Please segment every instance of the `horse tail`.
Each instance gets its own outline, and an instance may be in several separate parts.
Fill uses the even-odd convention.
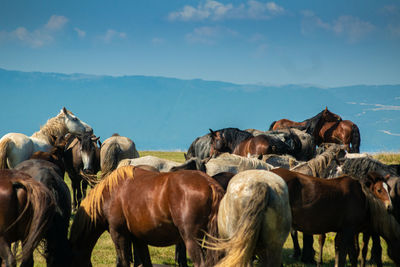
[[[270,126],[269,129],[269,131],[273,130],[274,126],[275,125],[277,121],[273,121]]]
[[[225,192],[221,186],[215,181],[210,177],[210,178],[213,182],[209,184],[212,190],[212,194],[211,211],[209,215],[207,229],[207,235],[212,236],[218,236],[218,220],[217,220],[220,201],[221,201],[225,193]],[[217,251],[208,249],[206,252],[206,259],[207,263],[206,266],[214,266],[216,262],[217,262],[221,254]]]
[[[18,188],[19,187],[24,189],[26,193],[26,206],[17,219],[13,224],[13,225],[23,217],[28,216],[27,212],[32,211],[29,215],[30,224],[29,229],[25,238],[22,242],[23,247],[21,256],[23,261],[26,261],[32,254],[34,250],[38,245],[40,241],[44,238],[44,235],[50,225],[51,222],[56,210],[56,202],[52,193],[41,183],[31,178],[26,180],[26,177],[14,177],[12,179],[13,185]]]
[[[102,163],[101,166],[102,176],[103,178],[113,171],[113,170],[117,168],[119,161],[119,154],[121,153],[121,149],[119,144],[115,142],[111,143],[106,151],[103,159],[101,159]]]
[[[360,144],[361,140],[360,133],[359,129],[357,125],[353,123],[352,125],[352,129],[351,146],[352,144],[351,152],[354,153],[359,153],[360,151]]]
[[[269,188],[268,184],[259,182],[261,183],[254,183],[251,187],[253,192],[252,197],[247,206],[246,209],[241,216],[237,224],[238,228],[236,230],[227,241],[221,240],[216,244],[217,249],[224,249],[226,252],[226,256],[217,263],[216,267],[234,267],[238,266],[243,267],[248,266],[248,263],[251,262],[256,246],[258,240],[262,222],[264,217],[264,213],[269,201]]]
[[[12,140],[9,138],[4,138],[4,139],[0,141],[0,169],[8,169],[7,162],[7,149],[9,144]]]

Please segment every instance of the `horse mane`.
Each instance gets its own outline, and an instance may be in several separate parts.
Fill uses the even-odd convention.
[[[245,131],[243,131],[237,128],[225,128],[223,129],[218,130],[215,132],[220,132],[223,137],[227,142],[227,143],[231,144],[231,148],[233,152],[233,150],[237,145],[243,141],[252,137],[254,136],[250,133]]]
[[[324,110],[319,113],[311,118],[305,120],[306,124],[305,129],[307,133],[313,136],[316,128],[322,117]]]
[[[398,176],[395,171],[387,165],[375,159],[368,157],[365,157],[361,158],[346,158],[344,162],[341,166],[342,172],[351,175],[356,175],[360,177],[362,176],[366,176],[369,172],[374,171],[382,175],[390,174],[390,175],[394,176]]]
[[[92,189],[87,196],[81,203],[81,205],[79,209],[85,211],[91,220],[95,224],[98,218],[96,217],[102,217],[102,208],[104,201],[104,194],[107,193],[111,194],[115,188],[123,181],[127,179],[133,179],[135,166],[125,166],[115,170],[111,173]]]
[[[52,145],[54,145],[54,140],[51,136],[64,136],[68,131],[63,119],[65,117],[64,113],[60,113],[55,117],[49,119],[44,125],[40,127],[40,130],[34,133],[31,137],[41,139],[45,139]],[[70,114],[73,115],[73,113],[69,111],[66,111]]]
[[[201,137],[197,137],[191,144],[187,152],[187,158],[197,157],[196,156],[196,151],[195,147],[197,143],[200,138]]]
[[[336,161],[336,160],[338,160],[340,150],[341,149],[335,146],[331,146],[333,147],[327,149],[326,151],[312,159],[308,161],[307,160],[307,164],[310,168],[312,172],[312,176],[317,177],[326,178],[329,176],[329,172],[332,168],[337,166]]]

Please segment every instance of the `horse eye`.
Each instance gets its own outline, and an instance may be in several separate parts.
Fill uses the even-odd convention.
[[[380,193],[383,191],[380,189],[377,190],[379,194]]]

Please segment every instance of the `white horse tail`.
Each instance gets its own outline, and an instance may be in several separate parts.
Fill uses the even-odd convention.
[[[12,140],[9,138],[4,138],[4,139],[0,141],[0,169],[8,169],[7,162],[7,151],[8,145]]]
[[[216,267],[246,267],[252,260],[255,250],[257,242],[259,239],[259,235],[265,211],[269,201],[269,188],[268,184],[261,182],[257,182],[250,185],[253,194],[245,210],[237,223],[238,227],[230,239],[218,241],[215,247],[217,249],[224,249],[227,255],[219,261]]]
[[[119,143],[114,142],[109,145],[109,146],[106,151],[102,160],[101,158],[102,164],[101,163],[102,170],[101,168],[103,178],[116,169],[120,160],[120,156],[121,150]]]

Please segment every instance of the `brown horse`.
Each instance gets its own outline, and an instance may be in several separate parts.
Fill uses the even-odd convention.
[[[333,179],[322,179],[279,168],[271,171],[282,177],[287,183],[289,190],[289,196],[293,219],[293,228],[308,234],[323,234],[329,232],[337,232],[335,240],[335,247],[337,248],[335,260],[335,266],[345,266],[346,256],[349,254],[352,266],[356,266],[358,252],[354,242],[354,238],[359,232],[369,228],[373,230],[386,238],[391,239],[387,246],[394,251],[400,247],[400,226],[396,221],[393,216],[389,215],[381,200],[377,199],[376,195],[387,200],[387,192],[379,179],[377,181],[369,179],[358,181],[349,176],[344,176]],[[392,257],[396,264],[400,264],[399,258]],[[371,188],[373,188],[374,195],[370,192]]]
[[[73,222],[70,239],[74,254],[73,266],[91,266],[90,257],[97,240],[104,231],[109,230],[117,252],[117,266],[128,266],[131,258],[131,244],[133,243],[145,267],[152,266],[147,245],[160,246],[169,246],[183,241],[195,266],[205,266],[205,258],[198,242],[204,235],[204,230],[215,237],[217,233],[217,213],[219,203],[223,196],[224,191],[211,177],[199,171],[190,171],[186,170],[167,173],[157,173],[129,166],[119,168],[110,174],[95,187],[82,202]],[[213,258],[210,253],[208,260]]]
[[[316,144],[319,145],[322,143],[332,143],[343,144],[348,152],[353,153],[360,153],[360,134],[358,126],[349,120],[342,120],[344,121],[332,122],[326,122],[321,128],[319,132],[319,138],[316,139]]]
[[[282,119],[277,121],[274,121],[270,126],[269,130],[276,130],[290,128],[297,128],[301,130],[305,130],[310,127],[310,125],[313,129],[316,125],[312,125],[317,123],[321,120],[319,119],[324,119],[324,121],[341,121],[342,119],[340,116],[329,111],[326,106],[326,108],[315,116],[309,119],[307,119],[301,122],[297,122],[286,119]],[[307,131],[310,134],[309,132]]]
[[[33,266],[33,259],[31,255],[43,237],[52,220],[56,208],[54,198],[51,192],[41,183],[35,180],[28,175],[20,171],[14,170],[0,170],[0,266],[3,260],[6,266],[16,266],[16,259],[10,248],[12,242],[22,241],[22,251],[20,256],[22,261],[21,266]]]

